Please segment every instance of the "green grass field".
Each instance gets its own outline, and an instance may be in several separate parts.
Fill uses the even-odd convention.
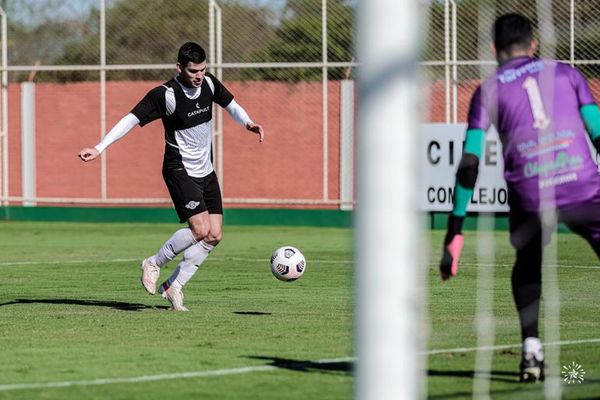
[[[0,304],[0,399],[350,399],[353,395],[353,321],[352,233],[351,229],[225,226],[224,240],[185,289],[186,305],[192,310],[188,313],[171,313],[162,297],[147,295],[139,283],[139,260],[155,251],[178,225],[166,224],[117,224],[19,223],[1,223],[0,234],[0,266],[2,285]],[[434,399],[471,399],[475,351],[469,351],[476,346],[474,321],[476,276],[475,233],[468,234],[459,278],[441,285],[433,263],[428,270],[429,345],[428,368],[428,397]],[[561,341],[577,342],[560,345],[562,363],[578,362],[587,373],[582,384],[563,385],[565,399],[591,399],[600,397],[600,309],[597,260],[584,242],[572,235],[559,235],[559,270],[561,294]],[[509,288],[512,254],[504,231],[496,235],[495,328],[497,345],[511,345],[519,343],[517,320]],[[516,370],[520,357],[518,346],[494,350],[491,386],[493,399],[543,399],[543,386],[516,384]],[[301,280],[291,283],[278,282],[271,275],[267,264],[273,249],[287,243],[301,248],[307,257],[307,272]],[[442,232],[433,232],[425,239],[431,243],[432,257],[437,259]],[[172,270],[173,264],[161,276],[166,277]],[[465,347],[467,351],[445,351]]]

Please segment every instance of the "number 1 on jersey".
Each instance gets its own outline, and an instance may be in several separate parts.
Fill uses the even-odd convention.
[[[544,109],[539,86],[537,80],[531,76],[528,76],[524,81],[522,86],[527,92],[528,97],[534,120],[533,127],[537,129],[544,129],[548,127],[550,123],[550,119],[548,118]]]

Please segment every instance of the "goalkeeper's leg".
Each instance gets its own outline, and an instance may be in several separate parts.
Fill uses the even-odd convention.
[[[544,379],[544,358],[542,345],[539,336],[539,313],[542,283],[541,276],[543,245],[541,222],[538,216],[534,214],[517,213],[519,215],[511,215],[511,241],[516,250],[516,259],[512,274],[512,291],[519,317],[523,343],[519,377],[521,381],[538,381]]]
[[[563,208],[559,212],[559,219],[563,222],[575,233],[583,237],[590,245],[600,260],[600,198],[583,203]]]

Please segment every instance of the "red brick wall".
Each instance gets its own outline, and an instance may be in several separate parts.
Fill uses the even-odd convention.
[[[322,199],[323,176],[322,91],[320,83],[228,82],[228,87],[254,120],[265,127],[266,141],[260,146],[257,137],[236,124],[224,112],[224,149],[223,194],[225,198]],[[37,193],[39,197],[100,197],[100,161],[83,164],[76,156],[82,147],[95,145],[100,139],[100,85],[96,82],[61,84],[41,83],[36,85],[36,117]],[[167,198],[168,194],[162,181],[161,168],[164,147],[163,128],[159,120],[141,128],[137,127],[107,151],[107,190],[109,198]],[[330,82],[328,89],[328,199],[339,199],[339,82]],[[149,91],[160,82],[108,82],[107,87],[107,131]],[[20,85],[9,85],[9,165],[10,195],[21,196],[20,99]],[[444,82],[436,81],[423,90],[427,98],[425,122],[445,122],[445,103]],[[458,121],[465,121],[470,97],[479,81],[465,81],[458,85]],[[600,81],[591,81],[590,85],[596,97],[600,94]]]
[[[283,199],[288,198],[321,199],[323,195],[323,120],[321,90],[321,85],[317,83],[284,84],[261,82],[229,84],[229,87],[254,120],[263,123],[266,131],[265,142],[260,146],[256,137],[235,124],[230,118],[225,118],[224,131],[224,196],[238,198],[266,198]],[[328,194],[330,199],[339,199],[339,84],[335,81],[329,85],[328,152]]]
[[[442,123],[446,121],[445,116],[445,81],[435,81],[430,83],[429,87],[425,88],[422,95],[427,99],[424,120],[427,122],[437,122]],[[480,83],[478,80],[471,80],[469,81],[462,81],[458,83],[457,90],[457,116],[458,122],[466,122],[469,104],[472,94]],[[596,100],[600,100],[600,80],[594,79],[588,81],[591,90]]]
[[[323,181],[322,87],[319,83],[229,82],[227,86],[254,121],[263,124],[266,134],[265,142],[259,146],[257,137],[238,125],[224,112],[224,149],[223,194],[225,198],[322,199]],[[81,147],[97,145],[100,137],[100,84],[95,82],[62,84],[40,83],[36,85],[36,114],[37,196],[42,197],[79,197],[98,198],[101,194],[100,162],[83,163],[76,157]],[[169,198],[161,176],[162,155],[164,150],[163,127],[159,120],[142,128],[137,127],[107,150],[107,193],[109,198]],[[145,93],[161,82],[108,82],[107,87],[107,131],[142,98]],[[331,82],[329,86],[328,139],[328,159],[329,199],[339,198],[339,82]],[[21,196],[20,123],[20,85],[11,85],[9,91],[10,195]]]

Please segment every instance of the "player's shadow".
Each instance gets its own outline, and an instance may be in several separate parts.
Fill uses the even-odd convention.
[[[123,311],[141,311],[147,309],[167,309],[167,306],[154,306],[138,303],[131,303],[115,301],[93,300],[65,299],[15,299],[15,300],[3,303],[0,303],[0,306],[4,306],[18,304],[55,304],[74,305],[98,307],[105,307]]]
[[[348,375],[353,375],[353,363],[348,361],[330,361],[318,362],[306,360],[298,360],[264,356],[248,356],[248,358],[270,361],[267,365],[270,365],[278,368],[310,373],[337,373],[341,372]]]
[[[269,312],[253,311],[235,311],[232,313],[239,315],[247,315],[258,316],[267,315],[271,315],[273,314]]]
[[[447,377],[466,378],[471,379],[475,378],[475,371],[469,370],[435,370],[429,369],[426,374],[430,377]],[[518,382],[518,374],[513,371],[501,371],[493,370],[489,372],[489,379],[493,381],[516,383]]]

